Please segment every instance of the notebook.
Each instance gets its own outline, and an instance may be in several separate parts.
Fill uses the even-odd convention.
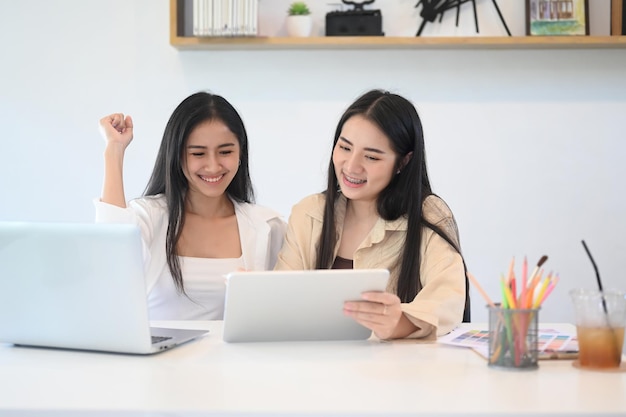
[[[336,340],[363,340],[371,337],[371,331],[343,314],[343,302],[349,300],[360,300],[362,291],[385,291],[389,275],[388,271],[383,269],[357,270],[339,269],[333,270],[235,272],[227,274],[227,281],[223,330],[223,340],[227,342],[309,341]]]
[[[206,333],[206,331],[170,329],[150,329],[146,289],[143,272],[142,247],[139,229],[131,224],[104,224],[0,222],[0,341],[20,345],[140,354],[160,352]]]

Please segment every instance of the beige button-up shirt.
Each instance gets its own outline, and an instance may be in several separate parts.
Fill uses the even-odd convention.
[[[460,254],[447,242],[429,228],[425,228],[422,235],[420,275],[423,288],[410,303],[402,303],[403,313],[420,329],[407,337],[415,338],[435,337],[449,332],[461,323],[465,301],[465,280],[463,262]],[[323,194],[315,194],[305,198],[293,207],[289,220],[287,234],[275,268],[279,270],[302,270],[315,269],[318,242],[321,234],[325,198]],[[407,230],[407,222],[404,217],[390,222],[380,218],[354,254],[353,263],[354,269],[384,268],[390,270],[390,279],[387,290],[395,294],[399,273],[399,257],[401,256]],[[454,217],[445,202],[432,194],[424,202],[423,215],[429,221],[445,230],[452,239],[458,240],[458,234]],[[340,196],[336,211],[337,231],[340,241],[342,232],[347,203],[346,197]]]

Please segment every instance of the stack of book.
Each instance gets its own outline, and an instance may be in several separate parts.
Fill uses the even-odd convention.
[[[204,36],[211,37],[258,36],[258,0],[193,0],[193,35],[200,37]]]

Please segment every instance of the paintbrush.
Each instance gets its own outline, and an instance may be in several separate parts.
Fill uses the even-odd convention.
[[[547,255],[543,255],[539,260],[537,264],[527,281],[528,284],[530,284],[539,271],[540,267],[547,261],[548,257]]]

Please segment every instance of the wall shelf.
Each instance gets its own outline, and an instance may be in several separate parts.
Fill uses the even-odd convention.
[[[361,37],[315,37],[303,38],[281,37],[190,37],[182,35],[183,21],[183,0],[170,0],[170,44],[180,50],[217,50],[296,49],[300,50],[315,49],[589,49],[626,48],[626,36],[539,36],[489,37],[485,36],[465,37],[377,37],[373,36]]]

